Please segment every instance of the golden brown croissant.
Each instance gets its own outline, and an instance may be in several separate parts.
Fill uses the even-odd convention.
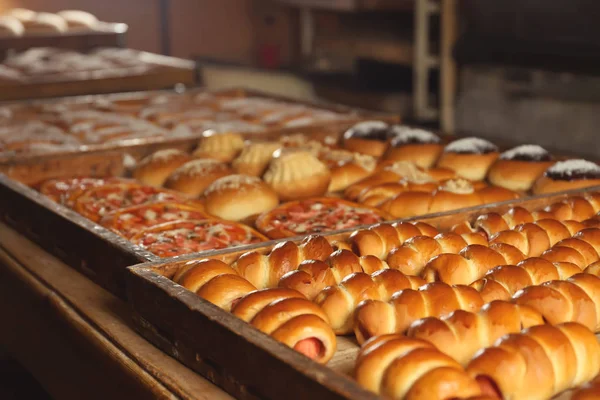
[[[544,324],[544,320],[540,313],[529,307],[517,305],[506,301],[495,301],[485,305],[477,312],[458,310],[445,317],[439,318],[431,317],[419,320],[412,324],[408,331],[406,336],[428,341],[435,345],[438,349],[456,360],[462,365],[466,365],[478,350],[490,346],[499,338],[510,333],[517,333],[524,329],[532,326]]]
[[[401,222],[390,224],[385,223],[377,225],[368,229],[357,230],[349,237],[348,242],[353,252],[359,255],[373,255],[381,259],[386,259],[390,251],[398,247],[411,238],[418,236],[427,236],[432,237],[436,236],[439,232],[436,228],[425,223],[415,223]]]
[[[367,300],[360,303],[356,309],[354,331],[358,342],[362,343],[372,337],[385,334],[405,332],[414,321],[428,317],[441,317],[459,309],[476,312],[483,306],[484,302],[479,293],[474,289],[468,286],[460,285],[451,286],[441,282],[434,282],[421,287],[417,290],[406,289],[394,294],[388,302],[373,300]]]
[[[242,255],[232,264],[232,268],[241,276],[260,289],[272,287],[277,287],[281,277],[290,271],[296,270],[304,260],[324,260],[331,255],[334,249],[328,241],[323,236],[309,236],[299,245],[291,241],[282,242],[275,246],[268,255],[264,255],[256,251],[249,252]]]
[[[483,393],[491,395],[495,394],[496,398],[509,400],[516,399],[548,399],[567,389],[580,385],[596,376],[600,371],[600,345],[592,332],[582,325],[575,323],[567,323],[556,326],[542,325],[529,328],[519,334],[511,334],[503,338],[492,347],[488,347],[477,355],[469,364],[466,369],[469,374],[478,381]]]
[[[386,269],[370,274],[359,272],[348,276],[336,285],[326,287],[314,298],[314,302],[320,306],[325,311],[336,334],[343,335],[351,333],[353,329],[354,312],[359,303],[364,300],[373,300],[388,301],[394,293],[404,289],[416,289],[426,283],[418,277],[406,275],[394,269]]]
[[[482,277],[490,270],[500,265],[516,264],[526,258],[518,249],[508,244],[502,243],[495,243],[488,247],[479,245],[470,245],[466,247],[457,254],[442,254],[430,260],[422,271],[421,276],[428,282],[440,281],[450,284],[462,284],[467,285]]]
[[[541,258],[554,262],[569,262],[578,265],[581,269],[585,269],[589,265],[599,260],[600,248],[600,229],[596,228],[588,228],[580,231],[570,238],[562,240],[550,249],[542,254]]]
[[[357,272],[364,272],[368,274],[381,270],[389,268],[385,262],[374,256],[364,256],[360,257],[348,250],[342,249],[334,252],[324,261],[314,260],[304,261],[296,270],[288,272],[279,281],[278,286],[297,290],[311,300],[322,290],[326,287],[340,283],[346,277]]]
[[[512,300],[517,304],[530,306],[542,314],[547,321],[552,324],[557,324],[565,322],[578,322],[593,331],[600,331],[600,278],[589,273],[579,273],[565,280],[550,281],[538,286],[530,286],[516,293]]]
[[[487,239],[482,235],[475,233],[468,233],[461,235],[453,233],[442,233],[432,238],[427,236],[417,236],[410,239],[401,246],[391,251],[387,259],[390,268],[397,269],[406,274],[413,275],[419,275],[430,260],[434,257],[444,253],[458,253],[468,245],[475,244],[486,246],[488,245]]]
[[[416,399],[443,400],[478,396],[482,393],[475,380],[467,375],[462,367],[454,360],[441,352],[428,342],[422,340],[406,338],[398,335],[387,335],[373,338],[362,347],[357,358],[354,375],[358,383],[365,388],[387,399]]]
[[[304,298],[299,293],[288,289],[276,288],[255,291],[248,294],[237,301],[231,310],[233,314],[281,342],[320,363],[325,363],[331,359],[336,350],[336,337],[328,323],[326,315],[320,307]]]
[[[486,303],[496,300],[508,300],[518,291],[528,286],[537,285],[554,280],[564,280],[582,271],[577,265],[567,262],[551,262],[541,258],[529,258],[515,265],[502,265],[492,269],[482,278],[472,283],[470,286],[478,290]]]

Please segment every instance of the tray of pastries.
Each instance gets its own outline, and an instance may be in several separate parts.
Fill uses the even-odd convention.
[[[597,187],[551,195],[541,195],[520,202],[374,226],[332,235],[316,235],[234,251],[223,251],[206,256],[189,256],[129,267],[127,287],[137,329],[154,344],[239,398],[396,399],[597,399],[600,387],[595,378],[600,372],[600,344],[595,336],[600,329],[600,195]]]

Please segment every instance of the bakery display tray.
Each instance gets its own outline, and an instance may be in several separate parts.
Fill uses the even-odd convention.
[[[360,399],[376,399],[376,395],[363,389],[350,378],[357,352],[358,346],[353,338],[338,336],[337,351],[332,360],[326,365],[316,363],[259,331],[236,317],[199,297],[194,293],[175,283],[170,279],[182,263],[197,259],[214,258],[230,264],[246,251],[254,250],[267,254],[274,246],[275,241],[238,249],[228,249],[210,252],[202,255],[192,255],[141,264],[128,268],[127,281],[127,292],[136,328],[145,338],[167,353],[240,399]],[[570,191],[444,213],[413,218],[409,220],[424,221],[446,231],[456,223],[475,219],[480,214],[492,211],[503,212],[517,205],[530,210],[539,209],[564,199],[569,196],[600,190],[600,185],[582,190]],[[354,229],[326,235],[329,240],[344,240]]]
[[[191,150],[202,136],[202,132],[182,137],[173,137],[169,136],[132,139],[111,143],[83,145],[76,148],[49,153],[33,154],[0,154],[0,172],[25,184],[34,184],[46,179],[71,176],[75,170],[81,177],[87,169],[80,171],[74,167],[88,164],[88,158],[94,159],[96,163],[102,163],[102,154],[111,154],[117,151],[139,159],[158,150],[166,148],[176,148]],[[213,91],[202,89],[190,89],[194,93],[204,92],[235,97],[259,97],[282,101],[293,104],[304,105],[319,109],[351,114],[353,117],[346,120],[297,128],[275,128],[257,132],[242,133],[249,138],[274,139],[286,134],[301,132],[315,139],[323,139],[327,137],[337,138],[343,131],[358,122],[373,119],[399,124],[400,119],[397,115],[377,113],[330,103],[301,101],[281,96],[276,96],[258,91],[239,88],[232,88]],[[126,100],[161,94],[173,93],[173,89],[156,91],[99,95],[78,96],[67,98],[21,101],[17,104],[51,104],[58,101],[71,103],[84,102],[88,103],[100,98],[110,100]],[[15,103],[9,101],[6,105]]]

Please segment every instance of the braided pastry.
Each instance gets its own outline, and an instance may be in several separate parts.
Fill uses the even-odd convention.
[[[414,322],[407,332],[407,336],[430,342],[443,352],[456,360],[462,365],[466,365],[478,350],[492,345],[499,338],[510,333],[517,333],[524,329],[532,326],[545,324],[541,314],[531,308],[503,301],[495,301],[485,305],[477,312],[458,310],[445,317],[439,318],[430,317]]]
[[[548,399],[567,389],[580,385],[591,379],[600,372],[600,345],[592,332],[580,324],[574,323],[567,323],[556,326],[542,325],[529,328],[519,334],[511,334],[503,338],[493,346],[481,351],[469,364],[465,370],[480,383],[482,392],[498,399]]]
[[[587,273],[579,273],[565,280],[550,281],[538,286],[530,286],[516,293],[512,300],[517,304],[530,306],[542,314],[547,321],[552,324],[557,324],[565,322],[578,322],[593,331],[600,331],[600,278]]]
[[[231,310],[232,304],[240,298],[256,289],[252,284],[242,277],[237,274],[235,270],[223,262],[215,259],[207,259],[189,264],[174,277],[174,281],[208,301],[227,311]]]
[[[357,230],[349,237],[348,242],[353,252],[359,255],[373,255],[381,259],[386,259],[390,251],[400,246],[409,239],[418,236],[424,236],[435,237],[440,231],[428,224],[419,222],[415,223],[400,222],[391,224],[380,224],[368,229]]]
[[[385,262],[374,256],[364,256],[360,257],[348,250],[342,249],[334,252],[325,261],[315,260],[304,261],[296,270],[288,272],[279,281],[278,286],[297,290],[311,300],[326,287],[340,283],[346,277],[354,273],[363,272],[370,274],[380,270],[389,268]]]
[[[331,255],[334,249],[328,241],[323,236],[310,236],[305,239],[299,245],[291,241],[282,242],[275,246],[267,256],[255,251],[246,253],[241,256],[232,264],[232,268],[241,276],[260,289],[272,287],[277,287],[280,280],[286,273],[297,269],[304,260],[324,260]]]
[[[327,317],[321,308],[302,297],[302,295],[292,290],[276,288],[255,291],[239,299],[231,310],[234,315],[247,322],[268,335],[320,363],[325,363],[331,359],[336,349],[336,337],[327,321]]]
[[[422,340],[405,338],[397,335],[386,335],[371,339],[361,349],[358,355],[355,367],[355,377],[358,383],[365,388],[387,399],[420,399],[439,400],[455,398],[463,398],[480,395],[481,391],[475,380],[469,377],[461,366],[456,361],[439,351],[430,343]]]
[[[428,282],[440,281],[450,284],[463,284],[467,285],[482,277],[490,270],[499,265],[516,264],[526,258],[518,249],[508,244],[502,243],[495,243],[488,247],[475,244],[467,246],[457,254],[442,254],[429,261],[420,275]]]
[[[404,275],[399,271],[391,269],[385,269],[369,275],[361,272],[355,273],[342,280],[339,284],[327,287],[314,298],[314,302],[320,306],[327,315],[330,323],[337,335],[344,335],[352,332],[354,311],[359,303],[364,300],[373,300],[388,301],[394,293],[404,289],[416,289],[426,283],[418,277]]]
[[[410,239],[401,246],[391,251],[387,259],[390,268],[398,269],[405,274],[414,275],[419,275],[427,263],[434,257],[443,253],[457,253],[467,246],[473,244],[487,246],[488,242],[484,236],[476,233],[468,233],[461,235],[453,233],[442,233],[432,238],[427,236],[417,236]]]
[[[355,312],[355,322],[354,331],[359,344],[374,336],[385,334],[405,332],[414,321],[428,317],[441,317],[459,309],[470,311],[477,311],[485,304],[479,293],[471,287],[462,285],[451,286],[441,282],[434,282],[421,287],[417,290],[406,289],[394,294],[388,302],[373,300],[367,300],[360,303]]]
[[[543,253],[541,257],[552,262],[569,262],[578,265],[581,269],[585,269],[589,265],[599,260],[600,248],[600,229],[596,228],[587,228],[578,232],[572,237],[561,241],[547,251]]]
[[[541,258],[529,258],[515,265],[503,265],[496,267],[489,271],[483,278],[473,282],[470,286],[479,291],[483,299],[486,303],[496,300],[508,300],[517,292],[525,287],[542,284],[542,283],[554,280],[564,280],[582,271],[577,265],[567,262],[551,262]]]

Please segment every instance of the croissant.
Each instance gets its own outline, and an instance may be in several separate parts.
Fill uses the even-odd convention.
[[[589,265],[600,259],[600,229],[596,228],[587,228],[578,232],[572,237],[561,241],[547,251],[543,253],[541,257],[552,262],[569,262],[578,265],[581,269],[585,269]]]
[[[310,236],[305,239],[299,245],[291,241],[282,242],[276,245],[267,256],[256,251],[248,252],[239,257],[231,266],[238,274],[246,279],[259,289],[273,287],[277,287],[280,280],[286,273],[297,269],[304,260],[324,260],[332,254],[334,249],[330,243],[323,236]]]
[[[459,309],[470,311],[478,311],[484,304],[482,297],[476,290],[468,286],[460,285],[451,286],[441,282],[434,282],[421,287],[417,290],[406,289],[394,294],[388,302],[373,300],[366,300],[360,303],[355,312],[355,320],[354,331],[358,342],[362,343],[371,337],[385,334],[405,332],[413,322],[426,317],[441,317]]]
[[[199,296],[225,310],[230,311],[233,303],[245,295],[257,289],[252,284],[242,277],[237,274],[235,270],[223,262],[215,259],[207,259],[188,264],[182,272],[174,277],[175,282],[195,293]]]
[[[336,350],[336,336],[327,321],[327,316],[320,307],[304,298],[299,293],[288,289],[276,288],[255,291],[248,294],[237,301],[231,311],[236,316],[277,340],[320,363],[325,363],[331,359]]]
[[[357,358],[354,374],[358,383],[365,388],[388,399],[416,399],[441,400],[459,398],[464,398],[481,395],[481,391],[475,379],[469,377],[459,363],[436,349],[431,343],[422,340],[405,338],[397,335],[386,335],[371,339],[361,349]]]
[[[462,365],[466,365],[478,350],[492,345],[499,338],[510,333],[517,333],[524,329],[532,326],[544,324],[542,316],[532,308],[503,301],[495,301],[485,305],[477,312],[458,310],[445,317],[439,318],[431,317],[419,320],[412,324],[407,333],[408,337],[425,340],[433,344],[444,353],[456,360]]]
[[[432,237],[436,236],[439,232],[436,228],[425,223],[413,223],[402,222],[390,224],[384,223],[367,229],[358,230],[349,236],[348,242],[352,251],[359,255],[373,255],[381,259],[386,259],[390,251],[400,246],[409,239],[418,236],[427,236]]]
[[[468,233],[461,235],[453,233],[442,233],[432,238],[427,236],[416,236],[408,240],[401,246],[391,251],[387,259],[390,268],[398,269],[406,274],[413,275],[419,275],[429,260],[438,255],[445,253],[457,253],[467,246],[473,244],[488,246],[487,239],[482,235],[474,233]]]
[[[482,392],[500,399],[548,399],[567,389],[578,386],[591,379],[600,372],[600,345],[592,332],[580,324],[574,323],[566,323],[557,326],[541,325],[529,328],[519,334],[511,334],[503,338],[492,347],[487,348],[481,352],[469,363],[466,370],[480,385]]]
[[[335,333],[339,335],[345,335],[352,332],[354,311],[359,303],[364,300],[373,300],[388,301],[394,293],[404,289],[416,289],[426,283],[418,277],[404,275],[399,271],[391,269],[386,269],[370,274],[359,272],[351,275],[342,280],[339,284],[327,287],[314,298],[314,302],[324,310]]]
[[[518,249],[508,244],[502,243],[495,243],[488,247],[475,244],[467,246],[457,254],[442,254],[430,260],[425,267],[420,275],[428,282],[440,281],[450,284],[463,284],[467,285],[482,277],[490,270],[499,265],[516,264],[526,258]]]
[[[305,295],[305,297],[311,300],[321,291],[328,286],[339,284],[345,278],[353,273],[362,272],[369,274],[381,270],[389,268],[385,262],[374,256],[364,256],[360,257],[348,250],[343,249],[335,251],[325,261],[315,260],[304,261],[296,270],[289,272],[282,277],[278,284],[279,286],[296,290]]]
[[[500,265],[490,270],[483,278],[473,282],[470,286],[479,291],[483,299],[486,303],[496,300],[508,300],[517,292],[525,287],[542,284],[542,283],[554,280],[564,280],[582,271],[577,265],[567,262],[551,262],[541,258],[529,258],[515,265]]]
[[[535,212],[531,212],[524,208],[520,207],[515,207],[502,214],[492,212],[479,215],[474,222],[466,221],[460,223],[454,226],[450,231],[460,234],[472,232],[483,232],[489,237],[499,232],[512,229],[519,225],[534,222],[541,217]],[[551,217],[548,213],[546,216]]]
[[[561,240],[571,237],[578,231],[584,228],[583,224],[573,221],[567,221],[563,222],[553,219],[544,219],[531,223],[526,223],[509,230],[501,231],[490,238],[490,243],[507,243],[517,248],[525,255],[531,257],[537,257]]]
[[[593,331],[600,331],[600,278],[589,273],[579,273],[565,280],[550,281],[538,286],[530,286],[516,293],[513,298],[514,303],[529,306],[540,312],[549,323],[556,324],[567,322],[578,322]]]

